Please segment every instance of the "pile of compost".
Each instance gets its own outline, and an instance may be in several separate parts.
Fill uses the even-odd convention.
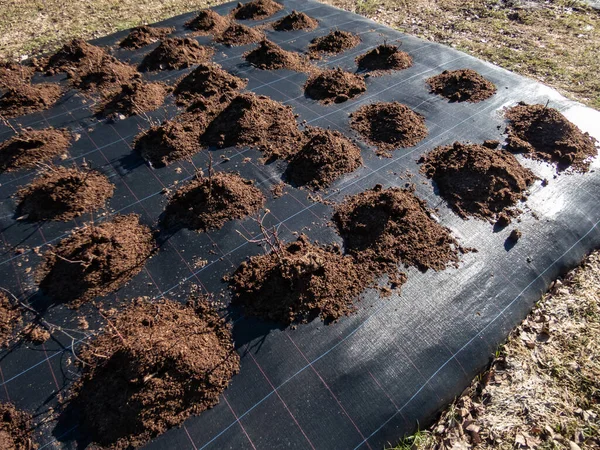
[[[220,99],[244,88],[247,84],[248,80],[239,78],[222,69],[218,64],[201,64],[190,73],[181,79],[178,83],[174,91],[177,103],[181,105],[188,106],[202,101],[204,108],[208,108],[207,100],[214,99]]]
[[[287,325],[298,323],[307,323],[319,315],[325,322],[334,321],[356,310],[355,302],[369,280],[365,278],[351,257],[342,255],[338,246],[322,246],[311,243],[306,236],[302,235],[296,241],[283,246],[271,236],[272,250],[269,254],[250,257],[249,261],[242,263],[229,280],[233,295],[232,303],[242,306],[245,314]]]
[[[303,138],[295,118],[292,108],[275,101],[265,96],[261,96],[251,93],[243,93],[234,98],[228,106],[211,122],[202,138],[202,142],[207,145],[222,148],[233,146],[243,147],[247,146],[256,148],[262,151],[266,159],[279,158],[284,158],[297,150]]]
[[[283,50],[282,48],[267,39],[261,41],[258,47],[244,54],[245,59],[254,66],[263,70],[270,70],[285,69],[302,72],[310,70],[311,65],[306,57],[297,53]]]
[[[120,47],[130,49],[138,49],[154,43],[161,40],[174,31],[176,29],[172,27],[161,27],[141,26],[132,29],[127,37],[119,43]]]
[[[190,182],[176,191],[170,200],[164,212],[163,223],[168,229],[179,228],[183,227],[203,232],[222,227],[226,222],[255,214],[262,208],[265,202],[265,198],[261,191],[254,186],[252,181],[245,179],[234,173],[217,172],[211,173],[207,176],[198,176]]]
[[[461,102],[465,101],[475,103],[485,100],[495,94],[497,90],[495,85],[472,69],[462,69],[451,71],[447,70],[436,76],[426,79],[429,85],[432,93],[435,93],[455,102]]]
[[[376,147],[380,156],[390,156],[389,152],[398,148],[403,148],[416,145],[428,135],[428,130],[423,116],[413,111],[407,106],[398,102],[387,103],[381,102],[362,106],[355,112],[351,114],[351,127],[355,130],[370,144]]]
[[[109,56],[104,49],[88,43],[82,39],[74,39],[66,44],[54,54],[48,58],[44,65],[44,69],[47,75],[53,75],[62,72],[71,72],[79,70],[88,66],[98,66],[105,58]]]
[[[162,83],[148,83],[138,79],[121,86],[121,90],[101,105],[99,109],[99,115],[106,117],[117,117],[121,115],[127,117],[144,113],[150,111],[154,111],[162,105],[166,96],[169,91],[168,87]]]
[[[287,31],[306,30],[308,31],[312,30],[318,26],[318,21],[308,16],[307,14],[293,10],[290,14],[274,22],[272,26],[274,30],[279,31]]]
[[[200,11],[196,17],[185,23],[185,28],[193,31],[198,35],[206,35],[210,34],[217,35],[221,34],[230,24],[229,18],[220,15],[214,11],[209,9],[205,9]]]
[[[306,142],[299,151],[291,156],[288,167],[285,173],[285,177],[297,186],[306,186],[313,189],[320,189],[328,186],[343,174],[352,172],[362,165],[362,160],[360,149],[339,132],[315,127],[308,127],[304,132]]]
[[[506,131],[508,135],[506,148],[510,151],[523,154],[530,158],[554,163],[559,171],[570,168],[576,171],[585,172],[589,170],[590,159],[598,154],[597,141],[587,133],[584,133],[557,110],[540,104],[532,105],[521,103],[505,112],[509,123]]]
[[[356,62],[359,69],[369,71],[372,76],[382,75],[393,70],[402,70],[411,67],[413,63],[412,57],[407,53],[399,50],[398,46],[387,44],[383,44],[356,58]]]
[[[145,57],[139,67],[140,71],[178,70],[186,68],[199,63],[206,62],[211,58],[214,52],[213,48],[201,46],[196,40],[188,38],[166,38],[151,52]]]
[[[327,35],[313,39],[309,46],[309,52],[314,53],[324,53],[337,54],[357,46],[361,41],[360,37],[349,32],[341,30],[333,30]]]
[[[31,66],[27,66],[11,61],[0,61],[0,89],[5,89],[9,87],[24,83],[28,83],[35,72],[35,68]]]
[[[245,4],[240,4],[231,12],[234,18],[240,20],[260,20],[269,17],[284,8],[282,5],[272,0],[253,0]]]
[[[366,84],[362,76],[350,73],[345,71],[340,68],[327,70],[312,76],[306,82],[304,87],[306,96],[319,101],[324,104],[341,103],[358,96],[366,91]]]
[[[85,302],[112,292],[118,289],[142,270],[144,264],[156,247],[150,228],[139,223],[139,217],[134,214],[118,215],[109,221],[102,222],[98,225],[90,224],[78,229],[70,236],[60,241],[58,245],[52,246],[44,255],[44,259],[38,271],[39,284],[42,291],[58,302],[69,303],[69,306],[76,307]]]
[[[333,220],[344,241],[345,251],[353,256],[359,264],[364,264],[375,277],[388,273],[393,284],[403,283],[404,278],[398,275],[398,265],[411,266],[423,271],[430,269],[438,271],[446,268],[448,264],[458,264],[460,247],[447,228],[442,226],[431,217],[425,202],[416,197],[412,187],[404,189],[396,188],[383,189],[380,184],[371,189],[346,198],[335,210]]]
[[[34,167],[39,163],[46,162],[66,152],[70,145],[71,135],[66,129],[59,129],[47,128],[39,130],[27,129],[22,131],[8,140],[0,144],[0,172],[8,172],[24,168],[30,168]]]
[[[31,415],[23,411],[16,409],[15,406],[9,403],[0,403],[0,448],[7,450],[31,450],[37,448],[32,439],[32,419]]]
[[[204,298],[193,298],[185,305],[168,299],[155,301],[140,298],[120,312],[106,313],[107,323],[102,333],[82,349],[79,357],[86,363],[81,378],[75,383],[67,410],[75,413],[83,429],[93,442],[105,447],[122,449],[137,448],[168,429],[181,425],[184,420],[214,406],[234,375],[239,372],[239,357],[234,348],[230,329]]]
[[[219,43],[230,46],[240,46],[258,42],[265,38],[264,34],[260,31],[241,24],[232,24],[224,30],[221,34],[214,37],[214,40]]]
[[[445,199],[453,210],[462,218],[475,217],[486,220],[495,219],[498,215],[515,206],[517,202],[526,198],[528,187],[537,179],[532,171],[521,166],[515,157],[507,151],[492,149],[482,145],[456,142],[452,145],[438,147],[420,158],[421,172],[435,181],[441,197]]]
[[[49,109],[58,101],[62,94],[62,90],[60,86],[48,83],[31,84],[27,83],[19,83],[8,87],[0,99],[0,110],[3,117],[8,118],[12,118]]]
[[[0,348],[7,346],[10,341],[14,331],[22,322],[22,312],[20,306],[13,303],[5,293],[0,289]],[[0,443],[3,441],[0,435]]]
[[[58,167],[50,167],[45,174],[35,179],[25,187],[18,191],[16,195],[20,200],[17,209],[17,214],[21,217],[25,217],[31,221],[53,220],[58,221],[69,221],[87,212],[91,212],[103,207],[114,192],[114,185],[102,174],[94,170],[82,170],[75,168]]]

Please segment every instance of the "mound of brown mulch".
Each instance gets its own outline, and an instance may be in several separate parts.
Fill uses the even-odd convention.
[[[339,132],[315,127],[309,127],[304,131],[306,142],[299,151],[291,156],[286,172],[286,177],[298,186],[307,186],[314,189],[324,188],[328,186],[343,174],[352,172],[362,165],[362,160],[360,149]]]
[[[311,67],[307,57],[294,52],[286,51],[274,43],[266,39],[261,41],[258,47],[244,54],[244,58],[255,67],[264,70],[269,70],[286,69],[296,71],[309,71]]]
[[[398,46],[387,44],[383,44],[356,58],[356,62],[359,69],[369,71],[373,76],[381,75],[394,70],[402,70],[411,67],[413,63],[412,57],[407,53],[399,50]]]
[[[15,406],[9,403],[0,403],[0,448],[7,450],[32,450],[38,448],[37,444],[33,443],[32,428],[32,419],[31,415],[23,411],[18,410]]]
[[[48,128],[40,130],[26,129],[4,142],[0,144],[0,172],[11,171],[17,170],[23,168],[30,168],[35,167],[37,163],[45,162],[65,153],[70,146],[71,138],[71,134],[65,129],[59,129]]]
[[[108,322],[102,333],[82,349],[79,356],[86,363],[81,377],[74,385],[69,406],[76,412],[82,428],[95,444],[114,449],[137,448],[171,428],[181,425],[185,419],[215,406],[234,375],[239,372],[239,356],[235,351],[229,326],[221,319],[205,298],[193,298],[185,305],[168,299],[153,301],[140,298],[120,312],[106,313]]]
[[[507,150],[518,153],[530,158],[554,163],[559,171],[571,168],[576,171],[585,172],[589,170],[590,158],[596,156],[598,152],[596,139],[587,133],[583,133],[580,129],[557,110],[543,105],[529,105],[521,103],[507,111],[505,115],[510,122],[506,130],[508,134],[507,143]]]
[[[275,101],[265,96],[261,96],[251,93],[243,93],[234,98],[228,106],[213,119],[202,138],[202,142],[207,145],[222,148],[233,146],[243,147],[247,146],[256,148],[262,151],[266,159],[279,158],[284,158],[297,150],[301,144],[303,138],[296,121],[292,108]]]
[[[199,176],[175,192],[165,209],[163,222],[167,228],[174,228],[183,227],[202,232],[220,228],[227,222],[235,219],[239,219],[256,213],[265,204],[265,198],[261,191],[254,186],[252,181],[245,179],[234,173],[217,172],[208,176]]]
[[[47,75],[53,75],[62,72],[72,72],[91,65],[97,67],[108,55],[104,49],[88,43],[81,39],[74,39],[66,44],[54,54],[48,58],[44,66]]]
[[[30,66],[25,66],[16,62],[10,61],[0,61],[0,89],[3,89],[20,84],[29,83],[32,77],[35,72],[35,68]]]
[[[196,40],[188,38],[167,38],[162,41],[160,45],[147,55],[142,61],[139,67],[140,71],[173,70],[178,70],[186,68],[196,64],[209,61],[214,52],[213,48],[201,46]]]
[[[234,18],[240,20],[259,20],[264,19],[274,14],[283,8],[284,6],[272,0],[253,0],[245,4],[239,3],[237,7],[231,12]]]
[[[155,248],[155,243],[150,228],[139,223],[139,217],[133,213],[128,215],[119,215],[98,225],[90,224],[78,229],[70,236],[60,241],[57,246],[52,246],[44,255],[44,259],[38,271],[39,284],[42,291],[58,301],[68,303],[75,307],[96,297],[106,295],[118,289],[141,271],[145,262],[151,255]]]
[[[47,83],[34,84],[22,83],[6,87],[6,91],[0,98],[0,110],[3,117],[7,118],[11,118],[45,110],[53,106],[62,95],[62,90],[59,85]]]
[[[229,280],[233,295],[232,302],[243,307],[245,314],[288,325],[296,323],[306,323],[318,316],[325,321],[334,321],[356,310],[355,302],[370,280],[365,277],[349,256],[343,256],[338,246],[322,246],[312,243],[302,234],[297,241],[284,245],[278,242],[274,243],[275,249],[268,254],[255,256],[242,263]]]
[[[228,26],[220,35],[215,35],[214,40],[219,43],[230,46],[240,46],[258,42],[265,38],[264,33],[256,29],[248,27],[244,25],[235,23]]]
[[[92,170],[86,171],[75,168],[60,167],[53,167],[40,177],[35,179],[25,187],[18,191],[16,197],[20,200],[16,211],[20,217],[26,216],[27,220],[34,221],[46,220],[69,221],[87,212],[91,212],[104,206],[106,202],[113,194],[114,186],[104,175],[97,171]]]
[[[327,70],[312,76],[306,82],[304,87],[306,95],[325,104],[336,103],[341,103],[358,96],[366,91],[366,84],[362,76],[350,73],[345,71],[340,68]]]
[[[318,25],[318,21],[308,16],[307,14],[293,10],[290,14],[276,21],[272,25],[273,29],[277,31],[311,30],[315,29]]]
[[[481,145],[456,142],[452,145],[437,147],[420,158],[421,172],[435,181],[440,195],[458,215],[464,218],[471,216],[486,220],[497,218],[499,214],[516,205],[518,201],[526,198],[528,187],[537,179],[529,169],[522,167],[513,155],[506,151],[492,149]]]
[[[308,48],[310,53],[318,53],[320,52],[334,54],[340,53],[356,46],[361,42],[360,37],[350,32],[339,30],[333,30],[327,35],[313,39]]]
[[[153,111],[160,107],[169,91],[169,87],[162,83],[149,83],[145,82],[140,79],[136,79],[129,83],[122,85],[120,91],[99,106],[98,114],[105,117],[113,117],[122,115],[127,117],[144,113],[149,111]]]
[[[431,92],[443,96],[451,101],[460,102],[465,101],[474,103],[482,101],[490,97],[495,94],[497,90],[495,85],[472,69],[462,69],[451,71],[445,71],[438,75],[430,78],[426,80],[430,87]]]
[[[383,189],[380,184],[373,189],[345,198],[342,204],[336,207],[333,220],[343,239],[346,252],[354,256],[358,263],[363,264],[376,276],[388,273],[393,282],[402,284],[404,277],[398,277],[398,265],[412,266],[422,271],[432,269],[437,271],[445,269],[448,264],[458,264],[460,247],[447,229],[431,218],[425,202],[417,198],[412,187],[407,189],[393,188]]]
[[[413,111],[408,107],[398,102],[387,103],[381,102],[362,106],[355,112],[351,114],[351,127],[359,133],[369,143],[377,147],[379,156],[389,156],[389,152],[398,148],[414,146],[428,135],[428,130],[423,116]]]
[[[244,88],[247,84],[248,80],[239,78],[229,73],[223,69],[217,64],[201,64],[194,70],[179,81],[174,91],[177,104],[188,106],[200,101],[204,103],[208,100],[213,98],[218,99],[226,95],[229,95]]]
[[[176,29],[172,27],[163,27],[141,26],[133,28],[127,37],[122,40],[119,44],[120,47],[130,49],[138,49],[154,43],[164,38]]]
[[[230,19],[227,17],[223,17],[214,11],[209,9],[205,9],[200,11],[196,17],[185,23],[185,28],[192,30],[199,35],[205,35],[209,34],[218,35],[222,33],[230,24]]]
[[[12,302],[4,292],[0,290],[0,348],[7,346],[11,339],[14,331],[22,322],[22,312],[20,307]],[[2,442],[2,438],[0,436],[0,443]]]

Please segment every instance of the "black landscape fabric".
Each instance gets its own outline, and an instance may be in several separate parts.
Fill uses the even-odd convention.
[[[194,166],[206,168],[211,154],[215,171],[235,171],[254,182],[267,198],[266,224],[278,226],[281,239],[290,243],[300,232],[321,243],[342,243],[331,222],[335,203],[379,184],[388,187],[414,183],[416,191],[463,246],[478,249],[462,256],[459,265],[439,272],[407,269],[408,282],[385,299],[376,288],[365,292],[356,313],[327,326],[318,319],[292,329],[245,317],[236,309],[222,308],[233,325],[234,342],[241,359],[241,368],[215,407],[191,418],[145,445],[149,449],[262,448],[379,449],[426,425],[439,410],[463,390],[552,281],[600,245],[600,164],[595,159],[588,173],[556,173],[551,165],[517,157],[539,177],[521,208],[524,214],[500,231],[484,220],[459,218],[438,195],[431,181],[419,173],[418,158],[435,147],[461,141],[505,140],[503,110],[519,102],[547,104],[559,110],[582,129],[600,139],[600,113],[563,98],[556,91],[450,48],[402,34],[359,16],[311,1],[285,0],[281,11],[263,21],[240,21],[253,28],[298,10],[320,21],[315,30],[282,32],[266,28],[267,38],[289,51],[306,52],[310,41],[335,29],[356,33],[362,42],[338,55],[327,55],[314,63],[319,67],[357,71],[355,58],[383,43],[398,45],[413,58],[413,67],[366,79],[366,92],[343,103],[326,105],[305,97],[303,86],[309,75],[286,70],[260,70],[249,65],[241,56],[256,45],[227,47],[213,42],[210,36],[192,37],[216,49],[212,60],[234,75],[249,79],[246,89],[292,106],[299,123],[333,129],[357,141],[365,165],[337,180],[316,199],[310,191],[286,185],[283,196],[274,199],[270,188],[281,182],[285,167],[281,162],[263,164],[258,150],[242,148],[202,151],[193,156]],[[9,120],[22,126],[68,128],[78,137],[59,164],[67,166],[84,162],[105,174],[116,187],[107,214],[86,214],[69,222],[33,223],[17,219],[15,192],[32,181],[37,171],[30,169],[0,174],[0,285],[40,310],[48,321],[76,330],[78,317],[89,317],[91,331],[101,324],[95,308],[88,304],[77,311],[55,304],[39,292],[34,276],[41,259],[35,249],[42,251],[91,219],[99,223],[116,213],[139,213],[142,223],[155,228],[166,204],[164,190],[190,179],[195,167],[185,160],[154,170],[132,150],[132,139],[152,121],[160,122],[181,112],[170,95],[164,106],[153,112],[112,122],[94,117],[94,101],[70,89],[52,109]],[[220,230],[200,233],[183,228],[168,238],[136,277],[119,291],[101,300],[106,304],[140,296],[185,300],[192,284],[229,302],[229,293],[222,279],[248,257],[265,251],[239,235],[258,236],[260,230],[252,218],[227,222]],[[79,448],[87,440],[75,423],[43,422],[79,374],[70,350],[72,340],[57,332],[44,345],[20,344],[0,352],[1,401],[11,401],[34,416],[40,424],[34,436],[41,448]],[[393,151],[390,158],[381,157],[350,128],[349,115],[361,106],[379,101],[399,101],[423,116],[430,134],[415,146]],[[446,70],[471,68],[495,84],[498,93],[480,103],[451,102],[430,92],[425,80]],[[116,58],[138,64],[158,43],[136,50],[114,49]],[[144,74],[144,78],[173,84],[194,68]],[[161,22],[160,26],[175,27],[172,37],[189,35],[183,25],[196,15],[191,13]],[[93,42],[97,45],[114,46],[128,34],[127,30]],[[516,244],[506,240],[515,227],[523,233]],[[236,6],[231,3],[213,8],[224,16]],[[2,124],[0,143],[15,133]],[[65,77],[58,74],[50,79],[67,85]]]

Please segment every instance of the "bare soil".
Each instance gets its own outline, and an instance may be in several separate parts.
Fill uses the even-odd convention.
[[[49,109],[57,102],[62,95],[62,88],[58,85],[47,83],[32,84],[24,83],[18,83],[7,87],[6,91],[0,98],[0,109],[4,118],[12,118]]]
[[[210,9],[206,9],[199,12],[197,16],[184,24],[186,28],[193,31],[198,35],[219,35],[227,29],[231,22],[229,18],[222,16]]]
[[[0,61],[0,89],[5,89],[16,84],[29,83],[35,71],[34,67],[22,65],[13,61]]]
[[[366,91],[366,84],[362,76],[343,71],[341,67],[321,72],[310,77],[305,84],[305,95],[324,104],[341,103],[358,96],[362,94]]]
[[[19,306],[14,304],[4,292],[0,291],[0,348],[7,346],[11,340],[14,330],[22,324],[22,312]],[[1,433],[0,433],[0,444],[2,440]]]
[[[335,29],[330,32],[330,33],[324,36],[313,39],[309,46],[309,52],[315,54],[322,53],[337,54],[355,47],[361,42],[360,37],[349,32]]]
[[[452,102],[461,102],[465,101],[475,103],[485,100],[495,94],[497,90],[495,85],[472,69],[462,69],[451,71],[445,71],[438,75],[427,79],[431,92],[442,96],[448,99]]]
[[[172,27],[155,27],[144,25],[145,26],[136,27],[132,29],[126,38],[122,40],[119,44],[120,47],[130,49],[138,49],[152,44],[163,39],[176,29]]]
[[[282,5],[272,0],[253,0],[244,4],[239,4],[231,13],[234,18],[240,20],[261,20],[269,17],[284,8]]]
[[[312,18],[306,14],[302,12],[298,12],[294,10],[290,14],[274,22],[272,26],[276,31],[291,31],[304,30],[309,31],[315,29],[318,25],[318,21]]]
[[[312,67],[307,57],[297,53],[283,50],[282,48],[267,39],[261,41],[258,47],[244,54],[245,59],[254,66],[262,70],[272,70],[285,69],[302,72],[305,71],[310,71]]]
[[[54,158],[65,153],[68,149],[71,142],[71,134],[65,129],[59,129],[48,128],[39,130],[26,129],[0,144],[0,172],[8,172],[26,168],[36,167],[37,164],[49,161]]]
[[[186,68],[196,64],[206,62],[210,60],[214,52],[212,48],[201,46],[196,40],[188,38],[167,38],[162,41],[160,45],[145,57],[139,67],[140,71],[178,70]]]
[[[9,403],[0,403],[0,448],[7,450],[33,450],[39,447],[33,442],[32,429],[32,419],[31,415],[23,411],[18,410],[15,406]]]
[[[149,83],[145,82],[140,79],[137,79],[121,86],[121,90],[101,104],[98,111],[98,115],[105,117],[114,118],[121,116],[129,117],[130,116],[144,114],[145,112],[154,111],[163,105],[166,96],[170,90],[168,86],[162,83]]]
[[[46,60],[42,60],[41,64],[47,75],[53,75],[57,73],[77,71],[89,65],[98,66],[102,60],[109,56],[104,49],[88,43],[82,39],[73,39],[64,45]]]
[[[412,66],[413,62],[412,57],[407,53],[399,50],[398,46],[387,44],[382,44],[355,59],[359,69],[364,70],[369,72],[371,76],[380,76],[395,70],[403,70]]]
[[[259,30],[240,24],[233,24],[228,27],[219,35],[215,35],[214,40],[219,43],[230,46],[240,46],[258,42],[266,38],[265,37],[264,33]]]

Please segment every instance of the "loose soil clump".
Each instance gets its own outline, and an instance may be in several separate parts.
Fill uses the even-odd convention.
[[[506,148],[510,151],[523,154],[527,157],[556,164],[557,170],[562,171],[570,168],[576,171],[587,172],[591,163],[590,159],[598,154],[596,139],[587,133],[583,133],[580,129],[557,110],[543,105],[528,105],[523,102],[505,112],[509,123],[506,131],[508,135]]]
[[[22,313],[21,308],[17,305],[13,304],[9,298],[4,292],[0,291],[0,347],[6,347],[10,341],[14,331],[22,322]],[[2,441],[1,432],[0,434],[0,444]]]
[[[106,295],[118,289],[141,271],[145,262],[151,255],[155,248],[155,244],[150,228],[140,224],[138,215],[117,215],[112,220],[96,225],[90,224],[79,229],[46,252],[38,274],[41,289],[57,301],[68,303],[73,307],[77,307],[84,302],[91,301],[96,297]]]
[[[313,127],[309,127],[304,131],[306,142],[299,151],[291,157],[286,173],[286,177],[298,186],[306,186],[313,189],[320,189],[328,186],[343,174],[352,172],[362,165],[362,160],[360,149],[339,132]]]
[[[0,89],[5,89],[16,85],[25,83],[25,84],[29,83],[35,72],[35,67],[27,66],[11,61],[0,61]]]
[[[304,13],[293,10],[290,14],[275,22],[274,22],[272,26],[274,30],[279,31],[314,30],[318,25],[318,21],[310,17]]]
[[[165,84],[159,83],[147,83],[139,79],[136,79],[129,83],[122,85],[120,92],[111,97],[101,105],[98,114],[101,116],[112,118],[122,115],[127,117],[144,113],[150,111],[154,111],[162,105],[169,89]]]
[[[272,0],[253,0],[245,4],[239,3],[237,7],[231,12],[234,18],[240,20],[259,20],[264,19],[274,14],[283,8],[282,5]]]
[[[337,54],[350,49],[358,45],[361,41],[360,37],[350,32],[339,30],[333,30],[327,35],[313,39],[309,46],[309,52],[314,53],[324,53]]]
[[[178,115],[173,120],[167,120],[158,126],[154,126],[138,135],[134,140],[134,149],[154,168],[164,167],[176,161],[190,157],[201,150],[200,137],[208,125],[209,121],[207,114],[200,112],[190,112]]]
[[[258,42],[265,38],[264,34],[260,31],[240,24],[233,24],[228,27],[225,30],[222,34],[214,36],[215,41],[228,46],[240,46]]]
[[[381,102],[362,106],[355,112],[351,114],[351,127],[359,133],[367,142],[376,147],[380,156],[390,156],[390,151],[400,148],[410,147],[416,145],[428,135],[428,130],[423,116],[413,111],[409,107],[398,102],[385,103]]]
[[[13,171],[18,169],[35,167],[39,163],[46,162],[57,156],[64,154],[70,146],[71,135],[66,129],[59,129],[48,128],[40,130],[26,129],[4,142],[0,144],[0,173]]]
[[[0,403],[0,448],[7,450],[30,450],[38,448],[37,444],[32,443],[32,419],[31,415],[23,411],[16,409],[15,406],[9,403]]]
[[[254,214],[264,206],[265,198],[261,191],[254,186],[252,181],[245,179],[234,173],[217,172],[208,176],[199,176],[175,192],[165,210],[163,222],[167,228],[183,227],[202,232],[220,228],[228,221],[245,217]]]
[[[85,213],[96,210],[104,206],[113,193],[115,187],[102,173],[92,170],[86,171],[75,168],[54,167],[46,173],[18,191],[16,195],[20,200],[16,213],[21,217],[25,217],[31,221],[51,220],[60,221],[68,221],[80,216]]]
[[[174,91],[175,98],[178,104],[188,106],[199,102],[203,103],[205,108],[208,108],[208,102],[212,99],[220,99],[244,88],[247,84],[248,80],[239,78],[222,69],[218,64],[201,64],[189,74],[182,78],[177,85]]]
[[[324,71],[309,78],[304,86],[306,95],[311,98],[319,101],[324,104],[341,103],[358,96],[366,91],[366,84],[362,76],[350,73],[345,71],[340,68]]]
[[[196,40],[188,38],[167,38],[156,48],[145,57],[139,67],[140,71],[174,70],[178,70],[186,68],[199,63],[206,62],[212,57],[214,50],[208,47],[201,46]]]
[[[356,58],[356,62],[359,69],[369,71],[371,75],[378,76],[394,70],[402,70],[411,67],[413,63],[412,57],[407,53],[399,50],[398,46],[383,44],[370,51]]]
[[[109,56],[104,49],[88,43],[81,39],[74,39],[66,44],[58,51],[47,59],[44,69],[47,75],[53,75],[62,72],[69,72],[76,71],[89,65],[98,66],[102,60]]]
[[[474,217],[486,220],[498,219],[502,215],[500,226],[507,220],[504,215],[512,216],[512,212],[506,210],[515,206],[518,201],[526,199],[528,187],[535,181],[536,177],[529,169],[522,167],[514,156],[507,151],[491,149],[481,145],[456,142],[450,146],[439,146],[420,158],[421,172],[436,183],[440,195],[461,218]]]
[[[272,253],[252,257],[246,262],[242,263],[229,280],[233,295],[232,303],[243,306],[245,314],[287,325],[308,322],[318,316],[326,322],[333,321],[356,310],[355,301],[368,283],[351,257],[342,255],[338,246],[322,246],[311,243],[305,235],[301,235],[298,240],[284,246],[276,242]]]
[[[431,218],[425,202],[415,196],[413,187],[405,189],[395,188],[382,189],[381,184],[372,189],[347,198],[336,208],[333,220],[343,238],[346,252],[354,256],[358,263],[364,264],[375,277],[387,273],[395,284],[402,284],[404,276],[398,277],[398,265],[412,266],[422,271],[432,269],[437,271],[445,269],[448,264],[458,264],[461,248],[447,229]]]
[[[465,101],[475,103],[485,100],[495,94],[497,90],[494,84],[473,70],[469,69],[461,69],[452,71],[445,71],[438,75],[426,80],[429,85],[432,93],[435,93],[455,102],[460,102]]]
[[[204,144],[221,148],[236,146],[242,147],[247,146],[256,148],[262,151],[266,159],[285,158],[300,148],[303,137],[298,127],[292,108],[275,101],[265,96],[259,96],[252,93],[243,93],[234,98],[228,106],[211,122],[202,138]]]
[[[120,47],[130,49],[138,49],[149,45],[161,40],[174,31],[176,29],[172,27],[157,28],[149,26],[141,26],[132,29],[128,36],[119,43]]]
[[[47,83],[32,84],[24,83],[8,86],[5,93],[0,98],[0,110],[5,118],[11,118],[46,110],[53,106],[62,95],[62,88],[58,85]]]
[[[82,349],[79,358],[86,362],[81,379],[75,382],[68,411],[77,416],[84,431],[94,443],[106,448],[116,449],[137,448],[171,428],[178,426],[191,415],[197,415],[219,403],[219,397],[229,384],[232,377],[239,372],[239,356],[235,351],[230,329],[205,298],[192,298],[186,305],[167,299],[154,302],[140,298],[121,312],[111,315],[107,313],[109,324],[100,335]]]
[[[311,65],[306,57],[297,53],[283,50],[282,48],[272,42],[265,39],[261,41],[257,48],[244,54],[245,59],[254,66],[262,70],[270,70],[285,69],[302,72],[310,70]]]
[[[197,16],[185,23],[185,28],[192,30],[199,35],[207,35],[212,34],[216,36],[222,33],[230,25],[230,21],[228,17],[223,17],[214,11],[209,9],[206,9],[199,12]]]

